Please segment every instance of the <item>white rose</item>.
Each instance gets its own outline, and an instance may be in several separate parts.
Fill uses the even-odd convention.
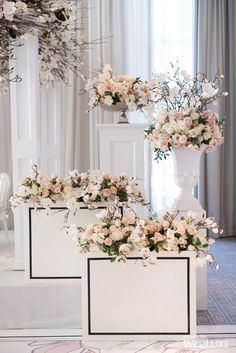
[[[140,250],[139,252],[140,256],[141,256],[145,258],[150,256],[150,249],[146,247],[145,247],[141,249]]]
[[[181,235],[183,235],[185,233],[186,229],[185,225],[184,225],[181,223],[180,222],[177,226],[177,232]]]
[[[16,8],[19,10],[26,11],[27,7],[27,4],[21,1],[17,1],[16,4]]]
[[[113,231],[110,237],[111,237],[112,240],[117,241],[118,241],[123,239],[123,235],[121,231],[117,229],[118,230]]]
[[[76,169],[72,171],[69,171],[69,175],[73,178],[77,178],[79,175],[78,169],[77,171]]]
[[[211,137],[211,133],[209,132],[205,132],[203,135],[204,140],[209,140]]]
[[[17,194],[22,197],[26,197],[27,196],[31,193],[31,189],[25,186],[26,185],[21,185],[18,190]]]
[[[108,95],[106,95],[104,99],[104,104],[111,106],[113,102],[113,100],[112,96]]]
[[[54,205],[53,201],[49,198],[44,198],[46,199],[42,199],[40,202],[41,206],[47,208],[49,208]]]
[[[4,15],[7,20],[11,21],[13,20],[13,16],[16,10],[16,7],[14,2],[10,1],[4,1],[3,4],[3,11]]]
[[[129,251],[130,253],[131,245],[127,244],[122,244],[121,246],[120,244],[119,251],[120,252],[123,254],[128,255]]]

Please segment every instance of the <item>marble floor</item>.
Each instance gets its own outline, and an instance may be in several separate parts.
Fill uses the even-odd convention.
[[[71,329],[67,330],[63,329],[31,330],[33,329],[26,330],[22,329],[16,330],[0,330],[0,353],[94,353],[126,353],[149,353],[147,352],[168,353],[236,353],[236,325],[231,325],[225,326],[203,325],[198,327],[198,336],[179,341],[151,341],[147,342],[139,341],[91,341],[83,340],[81,331],[77,329]],[[9,273],[2,271],[6,266],[10,270],[13,266],[13,249],[12,244],[1,247],[0,266],[0,272],[9,277]],[[222,254],[217,254],[222,263],[224,259]],[[228,272],[230,276],[235,272],[229,267]],[[224,248],[224,257],[229,252]],[[0,278],[0,282],[5,281],[5,278]],[[230,246],[224,242],[223,246]],[[13,276],[15,272],[10,272]],[[0,321],[1,319],[1,311],[0,313]]]
[[[236,353],[236,333],[235,335],[205,336],[199,336],[196,338],[188,339],[176,342],[177,341],[151,341],[147,342],[133,341],[88,341],[84,340],[80,337],[66,337],[62,335],[58,337],[10,337],[0,338],[0,352],[3,353],[83,353],[138,353],[189,353]]]

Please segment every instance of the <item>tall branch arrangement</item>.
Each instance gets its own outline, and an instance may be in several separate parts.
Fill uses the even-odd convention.
[[[197,73],[193,78],[188,74],[177,66],[171,65],[171,73],[161,73],[148,82],[153,91],[153,98],[158,109],[152,118],[152,123],[145,131],[145,138],[149,140],[154,151],[156,160],[165,159],[172,147],[179,148],[187,147],[198,150],[204,147],[213,148],[220,145],[224,142],[223,131],[223,127],[224,119],[220,117],[214,112],[208,109],[208,105],[212,104],[216,104],[217,100],[228,95],[228,92],[223,92],[222,85],[223,75],[217,73],[212,81],[209,81],[204,73]]]
[[[29,40],[34,33],[38,33],[39,47],[40,79],[41,84],[47,86],[54,85],[56,81],[62,81],[67,84],[68,82],[68,72],[72,71],[84,79],[83,68],[82,54],[88,47],[89,43],[83,39],[83,27],[81,24],[82,18],[83,0],[61,0],[57,1],[49,0],[9,0],[11,1],[0,0],[0,94],[7,93],[9,82],[13,80],[18,81],[21,79],[18,75],[13,78],[9,77],[13,70],[14,64],[10,67],[14,57],[14,47],[23,45],[25,40]],[[78,19],[78,10],[80,12]]]

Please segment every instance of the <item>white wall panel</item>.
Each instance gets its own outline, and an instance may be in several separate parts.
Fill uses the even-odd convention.
[[[15,67],[12,76],[18,74],[22,77],[22,81],[17,83],[12,82],[10,86],[11,106],[12,145],[13,179],[13,190],[16,190],[20,179],[29,174],[30,168],[33,164],[38,162],[38,135],[37,135],[39,123],[38,116],[39,108],[38,104],[39,90],[38,67],[38,45],[37,36],[35,36],[25,42],[23,46],[15,48],[15,55],[17,59],[14,63]],[[14,216],[15,244],[15,259],[16,267],[23,268],[23,238],[24,230],[22,220],[21,210],[17,209]]]

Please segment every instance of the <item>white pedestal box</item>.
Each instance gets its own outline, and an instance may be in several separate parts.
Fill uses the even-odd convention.
[[[125,172],[132,176],[136,177],[139,181],[142,191],[144,191],[148,198],[150,191],[150,162],[151,158],[150,153],[150,147],[146,140],[144,142],[144,130],[147,124],[99,124],[97,127],[99,131],[99,168],[114,175]],[[197,268],[197,310],[207,310],[207,267],[206,265],[202,268]],[[146,216],[145,210],[140,205],[135,205],[135,210],[139,216]],[[186,214],[186,209],[180,211]]]
[[[195,271],[195,254],[190,252],[177,253],[173,252],[160,252],[157,256],[157,264],[144,267],[139,256],[129,257],[126,263],[111,262],[109,257],[100,253],[92,253],[83,255],[82,264],[82,307],[83,337],[96,340],[101,339],[166,339],[173,339],[196,334],[196,304]]]
[[[66,235],[63,226],[64,217],[67,211],[65,206],[55,204],[51,209],[53,213],[48,217],[44,208],[24,207],[25,217],[25,274],[27,282],[50,283],[67,283],[81,278],[81,254],[76,250],[76,245],[70,236]],[[99,222],[96,216],[100,209],[105,207],[105,203],[93,210],[90,210],[82,204],[75,215],[70,215],[68,225],[74,224],[82,226]]]

